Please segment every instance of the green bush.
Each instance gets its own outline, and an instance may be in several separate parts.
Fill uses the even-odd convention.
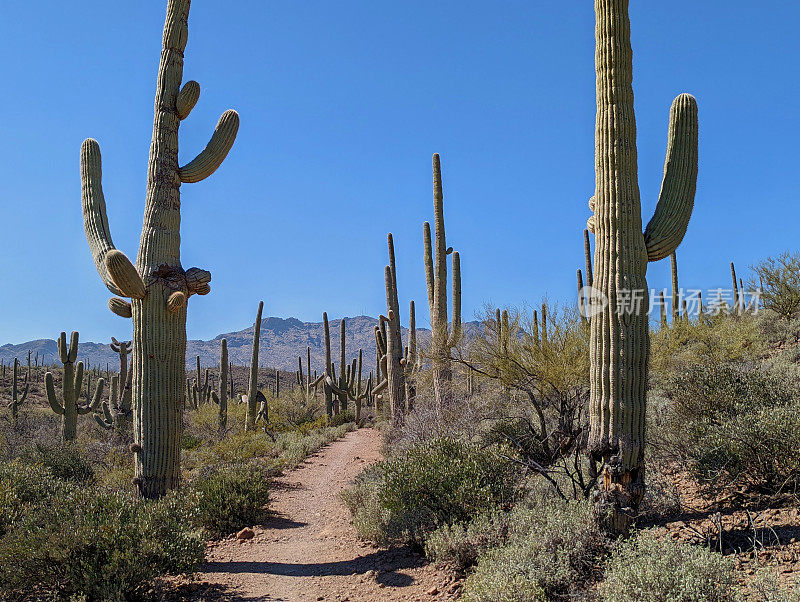
[[[26,453],[26,458],[29,462],[46,466],[56,478],[81,483],[87,483],[93,481],[95,474],[92,465],[80,447],[75,444],[64,444],[46,445],[38,443]]]
[[[465,583],[463,599],[470,602],[500,602],[572,599],[591,578],[596,570],[598,559],[606,549],[606,542],[599,530],[590,505],[583,501],[566,501],[558,499],[541,500],[516,507],[507,518],[508,538],[504,545],[492,548],[480,556],[474,572]]]
[[[727,364],[697,365],[672,377],[666,382],[664,392],[669,401],[660,416],[654,416],[649,427],[655,443],[671,454],[688,463],[698,478],[713,488],[749,486],[768,493],[774,493],[800,485],[800,458],[796,452],[800,443],[800,405],[796,383],[781,373],[758,366],[751,367]]]
[[[704,314],[701,319],[693,321],[679,320],[667,328],[663,328],[652,333],[650,367],[652,385],[656,388],[660,388],[663,379],[699,364],[713,364],[752,361],[760,357],[764,348],[755,319],[750,316],[735,317],[721,313],[715,316]]]
[[[768,257],[753,266],[754,278],[749,284],[751,290],[762,289],[761,300],[765,309],[770,310],[785,318],[789,319],[796,315],[800,308],[800,254],[785,252],[776,258]]]
[[[443,525],[429,535],[425,543],[425,554],[431,560],[438,563],[450,563],[457,569],[462,571],[475,564],[480,555],[491,549],[499,546],[505,543],[514,527],[514,523],[518,518],[518,512],[506,512],[497,509],[480,515],[465,525],[460,523]]]
[[[40,465],[29,465],[17,459],[8,464],[0,465],[0,538],[33,507],[45,504],[62,495],[67,490],[67,484],[53,476],[49,469]]]
[[[81,597],[97,600],[124,600],[140,593],[157,576],[194,570],[204,558],[205,544],[199,533],[191,527],[194,502],[190,497],[172,494],[157,502],[138,501],[130,495],[66,483],[55,496],[39,496],[38,503],[30,503],[0,540],[0,600]]]
[[[191,486],[197,494],[198,502],[196,517],[197,523],[213,535],[226,535],[262,521],[266,515],[270,486],[270,475],[262,468],[254,464],[244,465],[221,466],[216,468],[208,475],[197,479]]]
[[[356,518],[356,525],[371,524],[373,533],[379,531],[378,541],[405,540],[423,544],[426,535],[443,525],[469,521],[474,517],[497,506],[511,502],[515,496],[520,474],[513,462],[503,457],[496,447],[481,447],[449,437],[440,437],[411,447],[400,456],[389,459],[376,465],[357,480],[355,491],[345,495],[345,499]],[[365,521],[360,515],[366,510],[362,505],[381,508],[378,524],[375,518]]]
[[[606,602],[724,602],[736,600],[733,567],[729,559],[701,547],[676,542],[670,539],[660,540],[646,531],[617,545],[606,564],[605,579],[599,589],[600,599]]]
[[[348,409],[348,410],[339,413],[331,417],[330,422],[330,427],[335,427],[352,422],[355,422],[355,415],[353,411]]]

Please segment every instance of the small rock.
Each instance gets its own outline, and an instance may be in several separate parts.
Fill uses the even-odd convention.
[[[236,535],[236,539],[241,541],[242,540],[248,540],[253,538],[255,534],[252,528],[246,527],[239,531]]]
[[[427,591],[427,594],[433,596],[437,595],[439,593],[439,589],[435,586],[433,587]]]

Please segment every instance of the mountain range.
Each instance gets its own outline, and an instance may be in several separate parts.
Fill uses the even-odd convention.
[[[322,322],[302,322],[295,318],[268,317],[262,320],[260,340],[259,366],[275,368],[292,372],[297,370],[297,357],[302,355],[305,370],[306,347],[311,349],[312,368],[321,371],[324,361],[324,332]],[[236,365],[250,365],[254,325],[243,330],[221,334],[210,341],[194,340],[187,341],[187,369],[194,367],[196,355],[200,357],[201,366],[218,367],[220,352],[220,339],[227,338],[230,361]],[[374,369],[376,352],[374,329],[378,322],[376,318],[365,316],[345,317],[347,354],[348,362],[357,356],[358,349],[364,349],[364,374]],[[27,362],[28,350],[34,358],[37,353],[41,361],[51,364],[57,361],[57,342],[51,339],[41,339],[18,344],[5,344],[0,347],[0,360],[8,364],[17,357],[23,365]],[[110,348],[109,343],[80,342],[78,356],[86,365],[105,367],[107,363],[113,368],[118,365],[119,358]],[[331,320],[330,325],[333,361],[338,364],[340,320]],[[418,343],[425,346],[430,338],[430,330],[417,328]],[[477,330],[478,322],[470,322],[463,325],[466,335]],[[403,328],[403,341],[407,344],[408,331]]]

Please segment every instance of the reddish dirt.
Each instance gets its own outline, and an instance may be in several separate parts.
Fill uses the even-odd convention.
[[[680,472],[674,472],[670,477],[680,495],[682,512],[667,519],[662,519],[652,526],[656,534],[707,547],[733,556],[739,582],[746,585],[759,570],[766,569],[777,575],[784,586],[793,587],[800,577],[800,508],[796,495],[786,495],[769,498],[753,494],[744,489],[721,498],[716,498],[705,493],[694,479]]]
[[[270,501],[272,517],[265,525],[254,526],[254,538],[241,541],[231,538],[211,544],[207,554],[207,563],[191,584],[183,584],[183,595],[195,599],[256,600],[405,601],[452,600],[460,585],[451,574],[427,564],[421,556],[407,548],[382,549],[358,540],[348,512],[339,495],[365,467],[381,459],[381,435],[374,429],[359,429],[321,450],[298,468],[277,479],[275,492]]]

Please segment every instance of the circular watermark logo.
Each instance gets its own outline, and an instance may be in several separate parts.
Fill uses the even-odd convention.
[[[591,318],[601,313],[605,310],[609,303],[607,296],[600,290],[591,286],[585,286],[579,290],[578,302],[580,314],[586,318]]]

